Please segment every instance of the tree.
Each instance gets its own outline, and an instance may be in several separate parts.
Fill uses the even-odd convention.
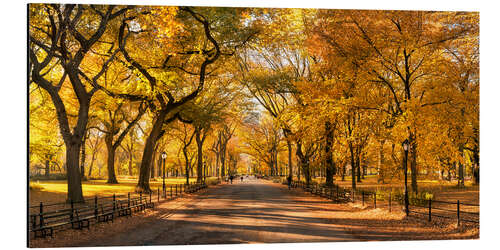
[[[185,169],[186,181],[186,185],[190,184],[189,180],[191,167],[192,167],[191,161],[191,157],[189,157],[189,147],[191,144],[195,135],[195,132],[192,128],[191,130],[187,124],[188,123],[182,123],[182,124],[179,129],[181,133],[179,135],[179,139],[181,140],[182,146],[182,151],[185,161]],[[200,172],[198,172],[199,176]]]
[[[98,81],[106,70],[108,65],[114,58],[118,50],[114,50],[113,43],[97,43],[103,41],[107,28],[129,8],[125,7],[104,6],[43,4],[29,4],[29,80],[48,92],[56,110],[59,128],[66,147],[66,158],[68,189],[67,201],[84,202],[83,197],[79,167],[79,157],[88,119],[91,98],[99,90]],[[66,106],[71,99],[77,100],[78,112],[75,119],[70,119]],[[93,76],[89,76],[89,72],[82,71],[82,67],[89,63],[94,65]],[[61,95],[63,88],[68,88],[73,92],[70,98]],[[95,58],[102,58],[101,63],[95,64]]]
[[[100,121],[104,128],[95,127],[104,134],[104,139],[107,151],[107,156],[108,178],[107,183],[115,184],[119,183],[116,177],[115,164],[115,157],[116,151],[121,144],[124,138],[140,119],[145,112],[145,106],[141,103],[138,108],[137,114],[135,114],[135,117],[131,115],[133,107],[124,107],[125,103],[118,101],[118,103],[106,104],[99,105],[104,115]],[[129,121],[129,117],[132,119]]]
[[[169,114],[173,115],[183,105],[192,100],[202,92],[209,67],[225,55],[229,56],[233,54],[235,49],[247,41],[253,35],[246,32],[240,32],[234,33],[236,25],[245,30],[239,21],[239,10],[218,8],[200,8],[182,7],[178,8],[170,7],[154,8],[145,14],[135,13],[122,22],[119,32],[119,46],[124,58],[128,64],[136,70],[138,75],[143,79],[147,95],[129,95],[123,96],[132,99],[142,99],[148,102],[155,115],[151,132],[147,136],[140,168],[139,180],[136,189],[140,191],[149,192],[149,176],[153,150],[161,132],[163,125]],[[141,44],[145,41],[149,42],[147,48],[153,50],[152,53],[145,52]],[[157,25],[161,28],[147,30],[147,26]],[[154,58],[144,58],[146,54],[155,54]],[[196,82],[195,86],[185,85],[192,82]],[[227,37],[221,36],[221,34],[235,36]],[[128,47],[127,41],[133,41]],[[191,81],[182,82],[187,79],[194,79]],[[216,26],[212,25],[217,18]],[[163,39],[156,39],[159,35]],[[225,34],[224,31],[232,31]]]
[[[476,13],[425,12],[419,11],[326,11],[319,11],[318,20],[312,27],[313,43],[311,47],[322,48],[323,58],[341,58],[351,64],[353,69],[363,73],[363,78],[372,83],[378,88],[383,87],[390,96],[388,114],[397,120],[396,129],[399,133],[398,139],[402,140],[406,137],[410,142],[410,163],[412,186],[413,191],[417,191],[417,144],[418,138],[417,121],[414,114],[419,114],[430,106],[438,105],[450,102],[448,98],[436,99],[434,88],[433,78],[442,74],[441,68],[436,66],[436,60],[445,45],[455,40],[462,38],[472,30],[476,29],[470,19],[475,19]],[[370,109],[379,110],[377,107],[369,106]]]
[[[241,98],[235,86],[231,86],[231,82],[217,81],[209,81],[209,84],[206,89],[204,95],[199,96],[194,100],[186,105],[182,113],[192,121],[197,149],[197,173],[204,173],[203,168],[204,161],[203,152],[203,144],[212,131],[214,125],[221,123],[229,117],[229,109],[234,108],[234,102],[236,98]],[[203,175],[197,174],[197,181],[198,183],[202,182]]]
[[[89,147],[91,151],[91,159],[88,170],[88,176],[89,178],[92,176],[92,172],[94,164],[96,160],[100,145],[102,136],[102,133],[99,132],[95,133],[96,134],[92,136],[92,130],[90,130],[90,134],[89,139],[87,142],[90,144]],[[94,138],[94,140],[92,143],[92,138]]]
[[[279,127],[275,122],[272,116],[266,115],[268,116],[261,116],[259,120],[249,121],[245,124],[246,129],[243,135],[245,142],[244,152],[250,155],[254,158],[264,162],[268,167],[270,175],[274,176],[278,174],[278,154],[282,149],[281,141],[283,137]]]

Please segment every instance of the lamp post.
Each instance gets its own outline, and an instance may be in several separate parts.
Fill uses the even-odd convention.
[[[405,205],[405,212],[408,217],[409,213],[409,201],[407,183],[407,161],[409,145],[408,139],[405,139],[402,144],[404,151],[405,155],[403,160],[404,174],[404,188],[405,195],[404,199]]]
[[[163,160],[163,172],[162,170],[163,178],[163,190],[166,190],[165,177],[165,163],[167,155],[165,152],[162,152],[161,156]]]

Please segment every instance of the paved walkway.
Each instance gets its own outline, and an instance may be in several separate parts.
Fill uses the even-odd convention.
[[[203,194],[168,213],[160,214],[158,219],[152,222],[139,225],[128,232],[115,235],[104,240],[88,242],[88,246],[121,245],[154,245],[252,243],[304,242],[355,241],[352,235],[345,231],[341,225],[329,223],[326,212],[331,214],[331,210],[326,211],[321,205],[329,201],[316,198],[311,200],[311,196],[298,193],[292,195],[286,186],[253,179],[245,179],[242,183],[239,179],[231,184],[225,184],[209,189]],[[161,211],[162,205],[157,208]]]

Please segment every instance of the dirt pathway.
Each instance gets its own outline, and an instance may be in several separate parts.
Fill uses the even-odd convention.
[[[95,241],[90,241],[81,246],[128,245],[153,245],[249,243],[298,242],[351,241],[355,239],[339,225],[329,223],[328,218],[321,215],[326,211],[321,206],[322,201],[308,202],[303,199],[310,199],[310,196],[302,196],[292,195],[285,187],[262,181],[246,179],[242,182],[236,181],[232,184],[223,185],[209,190],[191,201],[181,205],[172,212],[160,215],[156,221],[140,225],[127,232],[123,232],[112,237]]]
[[[56,237],[31,241],[31,246],[38,247],[81,246],[121,246],[164,245],[217,244],[321,242],[389,240],[478,239],[479,230],[467,231],[463,229],[458,230],[450,226],[437,226],[416,218],[405,218],[402,212],[389,213],[383,209],[361,209],[348,204],[335,204],[328,200],[308,194],[300,190],[288,190],[286,186],[265,181],[247,179],[243,182],[237,181],[232,184],[224,184],[209,188],[194,195],[185,195],[181,198],[163,203],[151,210],[135,215],[131,218],[119,218],[112,224],[98,224],[88,231],[69,230],[56,233]]]

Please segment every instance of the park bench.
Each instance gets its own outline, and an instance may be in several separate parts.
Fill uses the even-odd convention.
[[[186,188],[185,192],[188,193],[192,193],[194,189],[194,185],[192,184],[193,185],[188,185]]]
[[[44,238],[48,236],[53,236],[54,229],[67,225],[71,224],[71,229],[76,229],[89,228],[90,223],[90,219],[95,217],[92,215],[86,215],[82,216],[80,211],[73,209],[62,209],[60,210],[53,211],[40,214],[34,214],[30,216],[32,221],[32,228],[31,230],[34,234],[34,238]],[[36,223],[38,217],[40,223]],[[86,210],[89,211],[89,209]]]
[[[196,192],[202,189],[203,188],[203,184],[195,184],[194,188],[194,192]]]
[[[101,212],[102,213],[98,214],[97,219],[98,222],[104,222],[113,221],[114,218],[115,206],[112,202],[111,204],[107,203],[109,204],[101,204],[100,209],[101,207]]]
[[[80,230],[84,228],[90,229],[90,221],[94,220],[97,222],[113,222],[115,214],[118,216],[131,216],[133,212],[142,211],[148,208],[154,208],[154,203],[150,194],[149,198],[143,197],[142,193],[140,197],[136,197],[131,199],[129,194],[128,199],[117,200],[113,194],[112,201],[104,201],[112,197],[101,197],[101,202],[97,202],[99,198],[95,197],[94,203],[81,206],[74,208],[71,202],[71,208],[66,208],[44,212],[42,204],[40,204],[40,213],[33,213],[29,215],[29,233],[33,232],[34,238],[38,238],[50,236],[52,237],[56,228],[66,226]],[[61,205],[65,205],[61,203],[62,204],[51,204],[47,206]],[[29,209],[35,208],[34,206]]]
[[[151,201],[146,199],[145,204],[146,204],[146,208],[150,208],[154,209],[154,202]]]
[[[72,229],[78,229],[80,230],[84,228],[90,229],[90,219],[96,218],[94,217],[96,216],[89,214],[82,214],[81,216],[82,211],[78,212],[78,210],[75,210],[73,220],[71,221],[72,227]],[[88,210],[87,210],[85,211],[90,211]]]
[[[146,209],[146,204],[142,202],[142,199],[140,198],[134,198],[130,200],[131,204],[130,209],[135,212],[137,212],[142,211]]]
[[[70,224],[71,214],[71,209],[63,209],[41,214],[34,214],[30,216],[32,221],[32,226],[31,230],[34,234],[34,238],[44,238],[50,235],[52,238],[54,229],[55,228]],[[37,219],[38,218],[39,222],[37,225]]]
[[[119,202],[118,205],[118,215],[119,217],[124,216],[131,216],[132,212],[131,208],[130,208],[126,202]]]
[[[316,195],[320,195],[321,197],[321,188],[317,185],[313,185],[313,193]]]
[[[320,197],[325,197],[325,188],[323,187],[319,187],[318,194]]]

